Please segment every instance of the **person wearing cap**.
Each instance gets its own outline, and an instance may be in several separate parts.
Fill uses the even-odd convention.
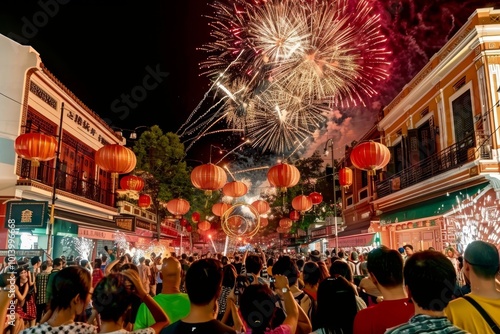
[[[500,292],[495,285],[495,278],[499,270],[500,259],[498,250],[493,244],[478,240],[470,243],[464,252],[463,271],[471,286],[471,293],[465,295],[470,297],[479,304],[496,323],[500,327],[500,318],[499,314],[500,306]],[[469,301],[463,298],[457,298],[451,302],[446,309],[445,313],[452,323],[472,333],[494,333],[491,328],[483,317]]]
[[[316,262],[320,262],[321,260],[321,255],[319,251],[317,250],[312,250],[309,256],[310,261]]]

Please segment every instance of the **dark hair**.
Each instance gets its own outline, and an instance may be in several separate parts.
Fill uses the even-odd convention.
[[[341,259],[345,258],[344,257],[344,251],[340,250],[337,254],[337,256]]]
[[[331,277],[324,280],[319,284],[317,295],[317,308],[315,318],[315,328],[326,328],[326,332],[335,333],[352,333],[354,320],[357,313],[356,295],[353,286],[344,277],[340,276],[335,278]]]
[[[271,323],[272,323],[276,313],[276,300],[273,291],[265,284],[254,284],[246,287],[240,299],[240,307],[241,313],[245,322],[251,329],[253,333],[264,333],[267,328],[272,327]]]
[[[32,257],[30,261],[32,266],[40,262],[41,262],[41,260],[39,256],[36,256]]]
[[[257,275],[259,275],[261,270],[262,270],[263,266],[262,260],[260,256],[253,254],[248,254],[245,260],[245,266],[247,273],[251,273]]]
[[[223,267],[221,262],[214,258],[205,258],[193,262],[187,271],[185,278],[185,286],[191,303],[197,305],[207,305],[210,301],[219,296],[222,284],[222,271]]]
[[[98,258],[97,257],[94,261],[94,269],[101,269],[102,264],[102,260]]]
[[[267,260],[267,267],[271,267],[274,265],[274,261],[275,262],[273,257],[269,257]]]
[[[367,269],[383,287],[392,287],[401,286],[403,283],[403,264],[404,264],[402,256],[399,251],[391,249],[385,246],[381,246],[374,249],[368,253],[367,264]]]
[[[348,282],[353,282],[353,275],[351,270],[350,267],[347,262],[340,260],[335,260],[331,265],[329,269],[330,276],[333,277],[341,276],[345,278]]]
[[[234,287],[237,274],[236,269],[233,264],[228,264],[224,265],[223,270],[223,275],[222,286],[230,287]]]
[[[60,270],[53,274],[54,276],[50,282],[51,284],[50,288],[47,288],[47,299],[50,300],[50,308],[53,312],[57,309],[65,309],[69,308],[73,299],[74,298],[79,295],[81,300],[86,300],[88,294],[91,288],[91,276],[89,271],[82,267],[78,266],[72,266]]]
[[[321,272],[319,266],[316,262],[309,261],[304,264],[303,272],[302,274],[304,283],[307,283],[311,285],[315,285],[319,283],[321,275]]]
[[[139,273],[139,269],[138,269],[137,265],[136,265],[132,263],[126,263],[118,267],[118,271],[123,271],[129,269],[133,270]]]
[[[55,258],[53,261],[53,266],[61,266],[63,265],[65,261],[61,258]]]
[[[408,248],[412,250],[413,250],[413,246],[409,244],[403,246],[404,249]]]
[[[272,274],[275,275],[281,274],[287,277],[290,286],[295,285],[298,279],[300,273],[295,263],[289,255],[284,255],[279,257],[277,261],[274,264],[272,268]]]
[[[129,309],[131,310],[134,299],[138,298],[133,292],[133,283],[126,277],[122,273],[110,274],[101,279],[95,288],[92,297],[93,305],[99,314],[102,320],[117,322],[119,318],[125,314]]]
[[[443,254],[439,252],[426,250],[426,251],[417,252],[406,260],[404,268],[404,280],[409,290],[411,298],[422,308],[426,310],[437,311],[442,311],[452,299],[456,280],[456,272],[450,260]]]

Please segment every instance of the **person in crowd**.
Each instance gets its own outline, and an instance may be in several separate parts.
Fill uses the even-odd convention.
[[[99,315],[101,320],[100,333],[125,333],[150,334],[159,333],[161,329],[169,324],[168,318],[165,312],[144,289],[144,288],[137,271],[129,269],[116,274],[111,274],[102,279],[96,287],[93,293],[92,298],[93,304]],[[134,297],[136,297],[143,301],[153,315],[155,322],[150,328],[130,332],[125,330],[131,320],[132,305]]]
[[[316,262],[320,262],[321,260],[321,254],[318,250],[314,250],[310,252],[309,257],[309,261]]]
[[[48,278],[46,295],[47,295],[47,299],[46,304],[48,305],[50,301],[48,298],[48,295],[52,293],[51,292],[50,290],[52,286],[51,281],[57,272],[61,270],[65,265],[66,264],[65,260],[61,257],[55,259],[54,258],[51,272]]]
[[[162,283],[163,283],[161,275],[162,267],[162,259],[160,255],[154,259],[154,264],[153,264],[156,268],[156,293],[158,294],[162,292]]]
[[[376,288],[383,295],[383,301],[375,305],[359,311],[355,318],[354,325],[354,334],[382,334],[389,328],[399,325],[408,321],[414,313],[414,307],[409,301],[403,283],[403,258],[399,252],[385,246],[381,246],[374,249],[368,253],[367,263],[367,267],[369,274],[369,279]]]
[[[222,271],[222,263],[214,258],[203,258],[192,263],[186,274],[185,283],[190,302],[190,311],[188,315],[181,320],[174,322],[162,330],[160,334],[210,333],[217,334],[237,334],[234,329],[224,324],[215,318],[217,314],[217,300],[221,292],[223,276]]]
[[[234,253],[234,257],[233,255],[234,260],[233,264],[236,269],[238,276],[241,272],[242,263],[241,260],[240,255],[238,253]]]
[[[360,266],[361,262],[359,260],[359,255],[356,251],[352,251],[348,260],[347,261],[353,274],[353,276],[362,276]]]
[[[166,313],[171,323],[178,321],[188,315],[190,310],[190,304],[188,295],[180,291],[181,277],[181,264],[177,258],[171,256],[166,258],[165,258],[161,273],[163,282],[162,287],[162,291],[153,298]],[[144,329],[152,326],[155,322],[154,318],[146,304],[140,304],[134,324],[134,330]]]
[[[304,287],[302,290],[309,298],[311,302],[311,306],[308,315],[312,325],[313,329],[315,328],[315,320],[317,309],[317,292],[319,285],[321,276],[321,272],[320,268],[316,262],[309,261],[304,264],[302,276],[303,277]]]
[[[383,300],[383,295],[378,288],[372,281],[371,277],[367,276],[368,277],[363,277],[360,281],[358,285],[358,292],[359,296],[363,299],[368,306],[372,306]]]
[[[297,330],[299,315],[299,309],[291,291],[289,286],[287,277],[283,275],[274,275],[275,280],[274,284],[277,292],[284,301],[284,307],[286,311],[286,317],[282,323],[277,326],[272,322],[280,308],[276,306],[275,293],[267,285],[261,284],[254,284],[247,287],[243,293],[240,300],[240,309],[242,317],[247,329],[246,333],[261,334],[280,334],[284,333],[291,334],[295,334]]]
[[[320,262],[316,262],[320,270],[320,276],[319,283],[330,276],[329,268],[324,261],[318,261]],[[330,266],[331,268],[331,263]]]
[[[252,285],[253,284],[265,284],[269,285],[269,281],[267,279],[267,268],[264,264],[263,258],[264,257],[256,254],[248,254],[248,250],[244,253],[242,266],[241,270],[241,274],[247,275]],[[265,272],[266,278],[262,277],[261,273]]]
[[[458,275],[458,264],[457,255],[455,250],[453,247],[449,247],[445,250],[445,254],[447,257],[452,263]]]
[[[102,261],[100,258],[96,258],[94,261],[94,267],[92,273],[92,284],[94,289],[96,285],[97,285],[104,276],[104,273],[102,269],[101,270],[102,265]]]
[[[404,281],[409,298],[410,297],[414,307],[414,315],[408,322],[387,330],[385,334],[422,333],[447,333],[452,334],[467,333],[467,332],[453,325],[445,316],[444,310],[453,297],[454,284],[456,280],[456,271],[452,264],[443,253],[426,250],[412,254],[406,261],[404,267]],[[370,264],[370,257],[368,260]]]
[[[339,259],[340,260],[346,262],[348,261],[345,258],[345,252],[343,250],[339,250],[338,254],[337,255]]]
[[[218,299],[218,312],[217,319],[220,320],[223,318],[225,311],[226,313],[227,300],[230,293],[234,287],[237,275],[235,267],[231,263],[224,265],[223,270],[223,275],[222,288],[221,293]]]
[[[181,258],[180,260],[182,272],[181,273],[181,291],[185,293],[186,292],[185,287],[185,276],[190,266],[190,262],[187,259],[187,254],[183,253],[182,255],[181,253]]]
[[[150,280],[149,284],[150,284],[149,292],[153,298],[156,294],[156,289],[157,281],[156,283],[157,269],[155,263],[154,265],[154,260],[147,259],[145,260],[145,264],[150,270]]]
[[[30,285],[30,274],[27,267],[25,265],[21,265],[16,271],[16,284],[23,298],[19,299],[16,308],[16,312],[24,323],[24,328],[32,327],[32,321],[36,319],[36,312],[35,293],[34,289]]]
[[[24,322],[20,319],[19,315],[14,312],[11,312],[10,306],[12,301],[15,302],[23,298],[20,293],[18,288],[15,284],[15,276],[8,272],[0,274],[0,333],[5,333],[8,331],[13,334],[17,334],[24,329]]]
[[[365,309],[367,306],[364,300],[359,296],[358,292],[358,288],[354,282],[352,273],[349,266],[346,261],[337,260],[332,263],[329,270],[330,276],[334,278],[341,276],[345,278],[351,285],[353,289],[356,296],[357,306],[359,310]]]
[[[275,260],[272,256],[267,259],[267,273],[269,277],[272,276],[272,268],[274,264]]]
[[[281,255],[273,266],[273,276],[280,275],[286,276],[289,284],[290,291],[291,291],[299,306],[298,330],[301,333],[309,333],[312,329],[310,318],[312,311],[313,304],[311,298],[298,287],[299,271],[294,261],[288,255]]]
[[[407,244],[403,246],[405,253],[406,254],[404,258],[405,261],[411,256],[414,254],[414,249],[412,245],[411,244]]]
[[[85,323],[74,322],[75,317],[83,312],[91,297],[91,276],[88,270],[77,266],[73,266],[62,269],[52,275],[49,284],[51,285],[48,290],[49,310],[38,325],[24,330],[21,334],[63,333],[97,333],[96,327]]]
[[[138,267],[139,271],[139,274],[143,283],[144,289],[148,292],[146,293],[150,293],[150,289],[151,273],[150,267],[146,264],[146,260],[144,256],[143,256],[139,258],[139,263]]]
[[[458,298],[452,301],[444,311],[452,323],[457,326],[472,333],[494,333],[485,319],[474,305],[470,302],[469,298],[478,304],[484,310],[487,315],[493,319],[497,326],[500,326],[500,319],[499,315],[500,305],[500,291],[495,284],[495,278],[500,269],[499,251],[493,244],[483,241],[477,240],[470,243],[466,248],[464,253],[463,270],[465,277],[470,283],[471,292],[464,298]]]
[[[334,333],[339,334],[349,334],[353,333],[353,322],[358,310],[355,292],[350,282],[341,276],[337,276],[328,278],[320,283],[318,289],[318,300],[314,334]]]
[[[368,275],[367,264],[367,260],[368,254],[369,253],[365,252],[361,255],[360,256],[360,267],[361,275],[365,276],[366,278]]]
[[[47,293],[46,295],[47,289],[48,280],[52,267],[49,267],[49,262],[45,261],[41,265],[41,271],[37,274],[35,278],[36,292],[36,296],[35,301],[37,314],[36,315],[36,323],[39,323],[47,307]]]

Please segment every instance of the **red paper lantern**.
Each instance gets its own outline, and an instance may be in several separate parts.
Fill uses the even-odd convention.
[[[298,211],[294,210],[290,212],[289,217],[292,221],[298,221],[300,218],[300,213]]]
[[[138,206],[142,208],[148,208],[151,204],[151,198],[149,195],[145,194],[141,194],[139,197],[138,202]]]
[[[166,207],[169,212],[174,215],[179,215],[181,216],[185,214],[189,211],[190,207],[190,205],[188,201],[184,199],[180,198],[176,199],[173,199],[167,202]]]
[[[111,172],[113,177],[115,177],[119,174],[125,174],[131,172],[135,168],[137,160],[136,161],[136,156],[133,151],[126,147],[118,144],[109,144],[105,145],[98,150],[95,155],[95,161],[98,166],[105,171]]]
[[[212,212],[215,215],[220,217],[221,216],[231,207],[231,205],[226,203],[217,203],[212,206]]]
[[[354,147],[351,153],[351,161],[354,166],[359,169],[368,171],[369,175],[374,175],[376,170],[380,169],[386,166],[390,159],[390,152],[388,148],[384,145],[373,141],[364,142]]]
[[[189,223],[186,227],[186,231],[188,232],[192,232],[192,227]]]
[[[39,166],[39,161],[48,161],[54,159],[56,155],[57,144],[57,140],[52,136],[47,135],[40,133],[24,133],[26,134],[19,135],[16,139],[14,145],[15,152],[21,157],[25,159],[31,160],[34,166]]]
[[[340,169],[338,175],[339,173],[339,183],[341,187],[348,187],[352,185],[353,179],[353,173],[352,169],[351,169],[347,167]]]
[[[227,176],[225,172],[222,168],[211,163],[195,167],[191,173],[191,181],[194,186],[199,189],[204,190],[207,195],[210,195],[213,190],[221,189],[227,180]]]
[[[259,214],[263,214],[267,213],[270,209],[270,206],[266,201],[262,200],[255,200],[251,205],[256,209]]]
[[[179,220],[179,224],[184,227],[188,226],[189,224],[190,223],[186,220],[188,219],[182,218]]]
[[[281,218],[279,222],[279,226],[283,228],[291,228],[293,221],[289,218]]]
[[[271,185],[280,189],[280,191],[285,192],[287,188],[295,186],[299,182],[300,178],[300,173],[296,167],[292,165],[284,163],[279,164],[274,166],[270,168],[267,174],[268,181]]]
[[[222,191],[224,195],[232,197],[239,197],[243,196],[248,193],[248,188],[246,184],[242,182],[238,181],[232,181],[234,182],[229,182],[224,185]]]
[[[309,198],[311,199],[313,205],[315,205],[320,204],[323,200],[323,195],[317,192],[311,192],[313,193],[309,194]]]
[[[260,217],[260,227],[263,228],[267,226],[268,226],[268,219],[263,217]]]
[[[200,214],[197,212],[193,212],[192,217],[191,215],[191,219],[195,224],[199,222],[200,218]]]
[[[302,195],[297,195],[292,201],[292,206],[294,209],[303,213],[311,209],[313,205],[312,201],[308,196]]]
[[[210,228],[211,224],[207,221],[203,221],[198,224],[198,229],[202,231],[208,231]]]
[[[138,192],[142,191],[144,187],[145,183],[143,178],[133,175],[129,175],[122,177],[120,181],[120,188],[124,190],[128,190]]]

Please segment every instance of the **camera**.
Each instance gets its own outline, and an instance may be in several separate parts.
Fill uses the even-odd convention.
[[[269,281],[270,283],[270,287],[273,291],[275,289],[275,285],[276,279],[274,277],[270,277]]]

